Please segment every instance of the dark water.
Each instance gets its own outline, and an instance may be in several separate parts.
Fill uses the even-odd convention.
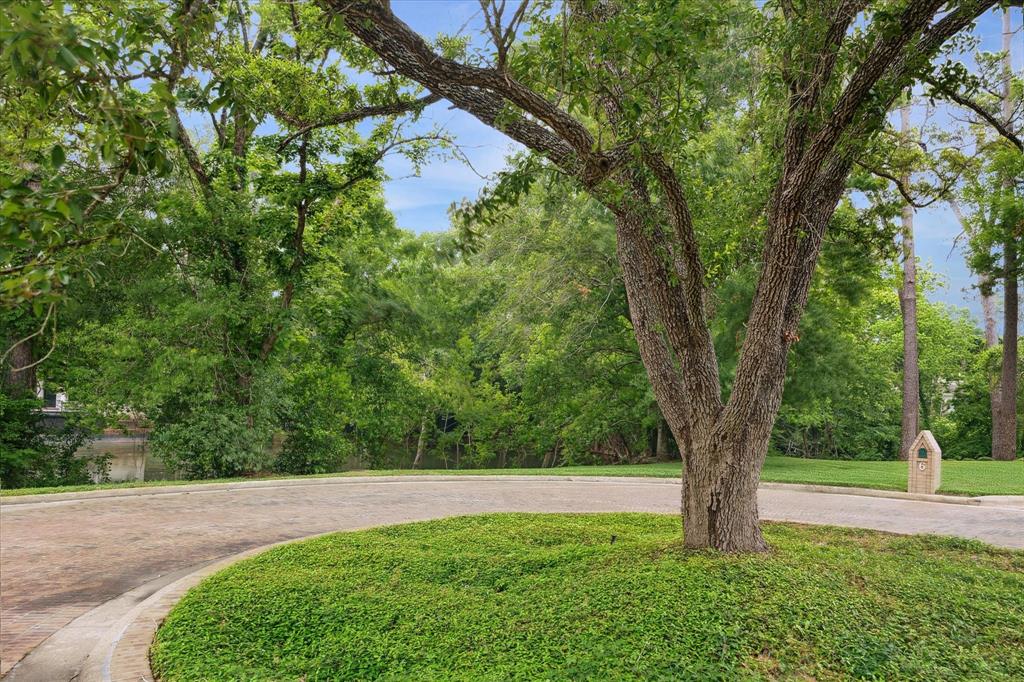
[[[85,445],[77,453],[82,456],[107,454],[111,457],[107,480],[114,482],[138,480],[173,480],[179,478],[165,466],[164,462],[151,451],[148,440],[144,434],[124,434],[108,432]],[[429,451],[424,458],[421,469],[455,469],[479,466],[498,466],[498,462],[472,462],[462,461],[452,453]],[[403,447],[399,444],[388,453],[384,460],[376,462],[376,468],[409,468],[415,454],[412,447]],[[508,462],[507,466],[520,467],[541,466],[541,457],[521,457]],[[339,471],[367,468],[367,463],[353,456],[349,461],[339,467]],[[281,450],[282,439],[276,436],[270,450],[274,455]]]

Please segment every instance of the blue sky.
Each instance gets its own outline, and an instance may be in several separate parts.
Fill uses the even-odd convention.
[[[502,169],[509,154],[521,149],[518,144],[469,115],[443,101],[426,109],[418,126],[425,128],[442,127],[457,142],[472,166],[450,159],[439,159],[423,168],[420,177],[409,177],[412,168],[399,156],[394,154],[385,161],[385,170],[394,179],[385,185],[386,199],[400,226],[416,232],[447,230],[449,223],[447,212],[450,205],[465,198],[475,198],[490,176]],[[392,6],[397,15],[428,39],[441,34],[456,34],[464,25],[468,31],[477,31],[482,27],[478,1],[448,0],[393,0]]]
[[[418,177],[410,177],[411,170],[401,157],[393,156],[386,160],[385,169],[392,178],[385,186],[386,199],[400,226],[417,232],[446,230],[448,226],[447,210],[452,203],[475,197],[490,175],[501,169],[508,154],[518,149],[517,145],[501,134],[485,126],[469,115],[451,108],[446,101],[427,108],[420,126],[426,127],[441,126],[459,142],[474,169],[458,161],[438,159],[426,165]],[[948,207],[940,205],[919,211],[915,221],[919,259],[931,270],[941,275],[946,284],[931,297],[958,306],[967,306],[976,318],[981,314],[976,291],[972,288],[974,279],[965,265],[962,253],[954,243],[962,230]],[[474,0],[392,0],[397,15],[429,39],[441,33],[453,34],[463,28],[477,32],[481,26],[478,3]],[[999,13],[991,12],[980,21],[976,30],[983,50],[996,51],[1001,49],[1001,21]],[[1015,37],[1015,61],[1018,69],[1024,51],[1019,30]],[[1019,10],[1014,17],[1014,28],[1020,28]]]

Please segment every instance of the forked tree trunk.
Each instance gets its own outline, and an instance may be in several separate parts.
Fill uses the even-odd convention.
[[[707,281],[685,188],[670,159],[627,122],[618,95],[619,69],[629,66],[607,62],[604,55],[590,55],[609,89],[595,95],[618,139],[608,146],[591,134],[590,126],[517,79],[502,67],[505,46],[497,45],[499,66],[489,68],[461,63],[436,53],[426,41],[392,13],[388,0],[325,0],[344,20],[347,28],[394,69],[538,153],[579,182],[616,216],[617,249],[634,333],[655,397],[686,461],[683,507],[686,547],[751,553],[768,549],[758,526],[757,484],[782,395],[789,350],[795,342],[825,230],[835,210],[859,147],[883,124],[877,93],[901,90],[911,78],[911,66],[939,51],[940,47],[992,4],[991,0],[962,3],[936,21],[946,3],[941,0],[906,2],[897,22],[871,20],[865,29],[875,37],[852,75],[835,67],[846,38],[864,8],[862,2],[806,3],[810,24],[794,17],[795,35],[821,40],[781,74],[790,91],[790,109],[782,141],[780,172],[765,213],[767,226],[758,281],[730,395],[725,402],[708,318]],[[617,3],[568,3],[584,31],[615,13]],[[834,85],[843,92],[830,108],[822,98]]]
[[[919,431],[920,395],[917,307],[916,260],[914,237],[914,209],[909,203],[905,203],[902,210],[902,224],[901,235],[903,262],[903,277],[899,297],[901,311],[903,335],[903,374],[902,397],[901,439],[898,458],[906,461],[910,449]],[[905,140],[910,131],[909,104],[901,107],[901,130]],[[907,183],[908,177],[904,175],[903,182]]]
[[[728,552],[762,552],[769,549],[760,529],[757,505],[757,489],[772,426],[778,411],[778,398],[764,401],[752,419],[726,419],[721,409],[699,410],[690,406],[685,398],[672,355],[668,350],[649,297],[644,296],[646,287],[642,277],[653,270],[652,253],[647,250],[639,230],[643,229],[637,216],[626,213],[617,216],[617,252],[629,301],[631,319],[641,355],[661,411],[679,446],[684,465],[681,509],[684,532],[684,545],[691,549],[716,549]],[[695,353],[682,361],[689,363],[688,371],[692,374],[707,373],[717,377],[717,361],[713,355],[703,357]],[[782,359],[784,373],[785,352],[764,359],[767,367]],[[777,391],[781,397],[781,382]]]

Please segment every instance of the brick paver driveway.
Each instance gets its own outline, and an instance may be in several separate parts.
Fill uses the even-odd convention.
[[[249,548],[323,532],[464,514],[499,511],[578,512],[617,511],[676,512],[680,502],[678,481],[650,479],[586,479],[523,477],[405,477],[401,478],[353,478],[242,486],[227,490],[146,489],[140,494],[24,504],[0,504],[0,673],[6,673],[19,660],[75,618],[132,590],[131,599],[143,598],[148,585]],[[927,532],[976,538],[999,545],[1024,548],[1024,509],[970,506],[764,488],[759,492],[763,518],[862,527],[898,532]],[[13,679],[45,679],[56,682],[73,678],[81,651],[73,647],[57,657],[63,664],[32,675],[24,674],[35,655],[14,671]]]

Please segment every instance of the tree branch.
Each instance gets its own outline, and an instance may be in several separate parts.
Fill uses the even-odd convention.
[[[856,160],[856,165],[881,178],[888,180],[894,184],[906,203],[915,208],[922,209],[927,207],[935,203],[943,198],[950,188],[948,185],[941,188],[932,199],[922,202],[915,200],[904,182],[896,176],[884,170],[870,166],[862,161]]]
[[[421,98],[410,101],[401,101],[385,105],[367,106],[344,112],[332,117],[313,123],[304,123],[295,119],[289,118],[281,112],[274,113],[289,124],[297,126],[297,130],[286,137],[278,144],[277,151],[281,151],[295,139],[313,130],[325,127],[355,122],[369,118],[396,115],[413,111],[420,111],[427,106],[441,100],[441,96],[431,93]]]
[[[324,0],[327,5],[342,17],[348,29],[366,44],[398,73],[422,84],[488,125],[502,131],[532,150],[544,155],[587,187],[592,188],[629,157],[626,149],[617,149],[604,153],[596,150],[595,140],[583,124],[543,97],[499,70],[466,65],[447,58],[433,51],[421,37],[394,15],[385,0]],[[509,103],[529,114],[535,121],[509,110]]]
[[[997,132],[1001,136],[1017,147],[1020,151],[1024,152],[1024,141],[996,116],[990,113],[977,101],[947,88],[933,78],[928,76],[924,81],[932,86],[934,92],[966,109],[972,111]]]

